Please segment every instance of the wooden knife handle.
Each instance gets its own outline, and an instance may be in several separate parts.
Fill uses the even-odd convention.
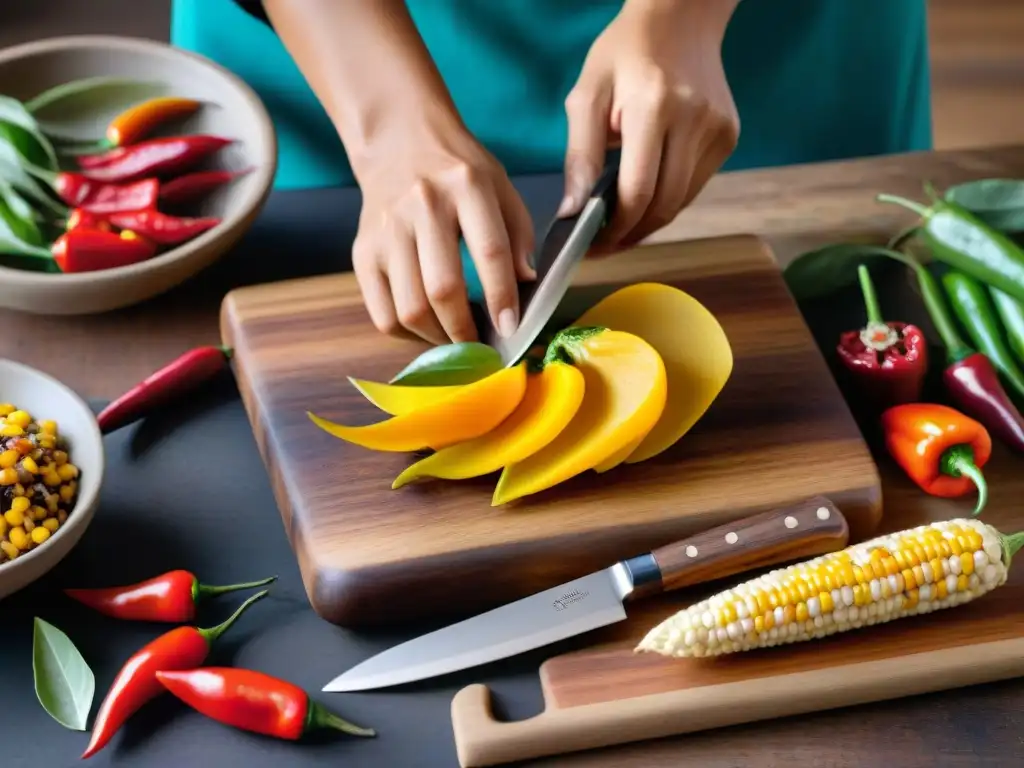
[[[633,579],[632,598],[689,586],[726,577],[749,570],[808,558],[845,548],[849,538],[848,523],[836,506],[827,498],[820,496],[807,499],[795,505],[737,520],[654,550],[650,554],[628,560],[625,564]]]

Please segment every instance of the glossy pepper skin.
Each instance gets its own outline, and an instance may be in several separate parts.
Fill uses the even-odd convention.
[[[923,219],[919,234],[936,259],[1024,302],[1024,250],[1007,235],[989,226],[960,205],[938,198],[933,189],[926,185],[926,191],[932,202],[929,207],[895,195],[881,194],[876,196],[877,200],[902,206],[917,213]]]
[[[159,193],[159,181],[153,177],[126,184],[99,183],[81,175],[68,172],[61,172],[56,175],[54,182],[54,189],[63,202],[69,206],[94,214],[108,214],[121,211],[133,211],[153,208],[157,204]]]
[[[103,215],[94,213],[80,208],[76,208],[71,211],[66,221],[65,226],[66,231],[70,231],[78,229],[112,231],[114,230]]]
[[[188,351],[152,374],[106,406],[97,417],[101,433],[107,434],[136,421],[175,398],[193,390],[224,370],[232,355],[232,349],[220,346],[202,346]]]
[[[997,289],[989,286],[988,290],[1002,325],[1005,330],[1008,344],[1018,364],[1024,365],[1024,303]]]
[[[105,135],[106,143],[111,147],[130,145],[148,135],[155,129],[171,120],[187,117],[196,112],[201,106],[201,102],[193,99],[181,97],[156,97],[132,106],[113,118],[108,125]]]
[[[207,598],[240,590],[265,586],[273,582],[277,577],[267,578],[259,581],[222,586],[203,585],[194,574],[185,570],[175,570],[128,586],[92,589],[65,589],[65,595],[107,616],[124,620],[181,623],[195,620],[197,603]]]
[[[926,338],[920,328],[909,323],[884,321],[873,285],[866,267],[862,265],[857,269],[866,307],[867,323],[863,328],[842,333],[836,349],[838,358],[856,384],[857,388],[874,407],[883,408],[902,403],[913,402],[920,398],[929,364]]]
[[[981,513],[987,501],[987,485],[981,470],[991,456],[991,438],[983,425],[948,406],[934,403],[911,403],[895,406],[883,412],[881,419],[887,451],[914,482],[928,494],[949,499],[964,496],[976,489],[979,494],[974,515]]]
[[[118,234],[100,229],[75,228],[62,234],[51,246],[51,253],[63,273],[81,273],[115,268],[145,261],[156,254],[156,245],[129,232]]]
[[[234,180],[251,172],[251,167],[238,171],[218,170],[198,171],[192,172],[167,181],[160,187],[159,202],[169,205],[178,205],[198,201],[214,190],[219,188]]]
[[[188,241],[218,225],[222,219],[214,217],[177,217],[155,210],[143,210],[139,211],[125,211],[109,214],[107,218],[110,223],[117,228],[130,230],[153,242],[163,246],[172,246]]]
[[[228,629],[249,606],[266,595],[268,591],[263,591],[247,599],[225,622],[208,630],[191,627],[178,627],[153,640],[130,657],[119,672],[98,711],[88,745],[81,759],[90,758],[104,747],[123,724],[141,707],[165,690],[155,676],[156,672],[163,670],[191,669],[204,663],[214,642]]]
[[[110,150],[117,155],[104,160],[102,154],[84,162],[92,164],[87,166],[82,163],[81,175],[98,182],[127,182],[150,176],[159,176],[179,172],[199,162],[231,143],[231,139],[204,134],[150,139],[127,147]]]
[[[334,729],[354,736],[371,737],[376,735],[374,730],[357,726],[328,711],[310,699],[302,689],[291,683],[260,672],[245,669],[209,667],[177,671],[157,671],[156,678],[169,691],[183,702],[200,713],[225,725],[285,740],[296,740],[313,730]]]

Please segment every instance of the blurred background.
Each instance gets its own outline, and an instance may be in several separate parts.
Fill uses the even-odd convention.
[[[939,149],[976,147],[1024,142],[1024,0],[930,0],[930,31],[933,84],[933,120],[935,147]],[[168,39],[170,0],[14,0],[5,2],[0,30],[0,47],[41,38],[65,34],[102,33],[145,37],[163,40]]]

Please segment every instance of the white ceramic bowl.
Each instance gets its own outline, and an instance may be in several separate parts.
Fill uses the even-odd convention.
[[[236,140],[196,168],[254,169],[213,193],[195,214],[222,217],[222,223],[195,238],[142,263],[101,271],[73,274],[53,274],[0,266],[0,306],[36,314],[73,315],[103,312],[138,303],[166,291],[206,268],[233,246],[254,221],[269,195],[277,165],[277,144],[272,120],[256,93],[236,75],[205,58],[157,41],[111,36],[68,36],[36,41],[0,50],[0,93],[25,102],[50,87],[73,80],[101,76],[124,77],[162,84],[163,94],[195,98],[207,104],[184,123],[170,124],[159,133],[212,133]],[[85,140],[102,136],[107,121],[125,107],[142,99],[142,95],[107,105],[56,116],[61,132]]]
[[[95,416],[87,404],[69,388],[47,374],[8,359],[0,359],[0,402],[10,403],[26,410],[37,420],[54,419],[59,430],[68,440],[71,460],[80,470],[78,498],[64,525],[44,543],[12,560],[0,564],[0,599],[20,590],[50,570],[65,557],[81,538],[94,516],[105,469],[104,443]]]

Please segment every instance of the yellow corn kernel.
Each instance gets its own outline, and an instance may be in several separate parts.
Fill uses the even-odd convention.
[[[913,572],[910,568],[902,570],[901,574],[904,585],[904,591],[909,591],[916,588],[918,585]]]
[[[33,474],[39,474],[39,468],[36,462],[31,458],[31,457],[27,456],[22,459],[21,464],[22,467]]]
[[[948,597],[948,587],[944,578],[940,578],[934,583],[935,595],[935,599],[941,600]]]
[[[9,541],[16,546],[19,550],[24,551],[31,547],[31,541],[24,529],[19,526],[16,526],[11,528],[8,534]]]
[[[68,515],[66,510],[60,509],[56,514],[59,523],[62,525],[66,522]]]
[[[967,529],[965,535],[970,545],[970,549],[973,551],[983,548],[983,541],[981,535],[973,529]]]
[[[915,581],[918,586],[925,584],[927,582],[924,576],[923,568],[919,565],[915,565],[912,570],[913,576],[914,574]]]
[[[767,612],[769,608],[769,601],[767,596],[762,590],[758,590],[754,595],[754,598],[757,604],[759,614],[763,614]]]
[[[57,519],[52,517],[48,517],[50,518],[45,518],[42,522],[42,526],[46,529],[53,533],[57,531],[60,525]]]
[[[28,498],[31,494],[30,490],[25,488],[21,483],[15,483],[13,491],[14,496],[19,497],[24,497]]]
[[[9,449],[0,453],[0,469],[14,468],[20,457],[19,453],[15,450]]]
[[[15,412],[18,409],[13,404],[7,403],[0,403],[0,417],[5,417],[11,413]]]
[[[830,592],[823,591],[818,595],[822,613],[828,613],[832,611],[834,607],[834,603]]]
[[[61,483],[61,479],[54,469],[48,468],[46,469],[42,477],[44,484],[50,487],[58,487]]]
[[[962,573],[957,577],[957,592],[963,592],[968,589],[969,581],[968,576]]]
[[[6,536],[9,527],[4,517],[0,514],[0,540]]]
[[[776,626],[774,611],[772,611],[765,614],[764,617],[765,629],[770,630]]]
[[[809,615],[807,606],[805,602],[801,602],[796,605],[795,612],[795,617],[797,621],[802,622],[807,621]]]
[[[848,563],[841,563],[841,573],[844,585],[852,588],[857,582],[852,566]]]
[[[40,430],[43,434],[51,436],[56,436],[58,433],[57,423],[53,420],[44,420],[39,423]]]
[[[26,517],[22,525],[26,532],[30,533],[36,526],[34,522],[30,517]]]
[[[56,442],[54,435],[40,434],[38,438],[38,443],[40,447],[47,449],[54,449]]]
[[[943,562],[940,558],[935,558],[930,563],[933,576],[933,580],[937,582],[944,578]]]
[[[15,424],[6,424],[0,427],[0,437],[19,437],[25,434],[23,428]]]
[[[754,619],[754,629],[755,633],[759,633],[765,631],[765,620],[764,615],[757,615]]]
[[[899,573],[900,569],[895,557],[889,557],[884,560],[885,572],[887,576],[893,575],[893,576]]]
[[[33,542],[37,545],[43,544],[50,536],[51,532],[46,528],[42,526],[38,526],[33,528],[30,534]]]
[[[24,523],[25,517],[23,512],[12,508],[3,513],[3,517],[10,526],[19,526]]]
[[[969,552],[963,552],[960,556],[962,575],[970,576],[974,571],[974,561],[973,554]]]
[[[56,513],[59,506],[59,495],[53,494],[46,497],[46,501],[45,501],[47,509],[52,513]]]
[[[903,605],[903,610],[911,610],[916,607],[919,601],[919,592],[917,589],[913,589],[906,592],[905,595]]]
[[[32,517],[35,521],[41,521],[49,516],[49,512],[46,508],[36,505],[31,507],[31,511]]]
[[[783,616],[783,623],[788,625],[794,621],[796,616],[796,611],[794,605],[786,605],[784,609]]]
[[[812,596],[812,592],[806,580],[802,579],[796,582],[795,587],[801,601],[805,601]]]
[[[23,410],[16,410],[5,417],[6,422],[23,428],[28,426],[32,422],[32,418],[30,414]]]
[[[16,470],[12,468],[0,469],[0,486],[8,486],[16,484],[18,480],[18,474]]]
[[[26,513],[30,507],[30,501],[25,497],[17,497],[12,500],[10,511],[16,511],[22,513]]]
[[[9,541],[3,539],[0,543],[0,549],[10,560],[14,560],[20,555],[20,551]]]
[[[65,463],[57,467],[56,470],[57,475],[64,481],[68,481],[78,477],[79,471],[75,465],[71,463]]]
[[[59,494],[61,499],[66,503],[70,503],[75,498],[76,487],[72,482],[61,486]]]
[[[923,544],[923,550],[926,558],[930,561],[937,558],[938,554],[936,542],[927,539]]]
[[[951,555],[959,556],[963,553],[963,549],[956,536],[952,538],[947,540],[951,553]]]
[[[863,584],[858,584],[853,588],[854,604],[859,607],[865,605],[869,602],[870,596],[869,587]]]
[[[68,455],[65,451],[59,450],[53,451],[53,459],[55,463],[59,466],[65,464],[68,460]]]

